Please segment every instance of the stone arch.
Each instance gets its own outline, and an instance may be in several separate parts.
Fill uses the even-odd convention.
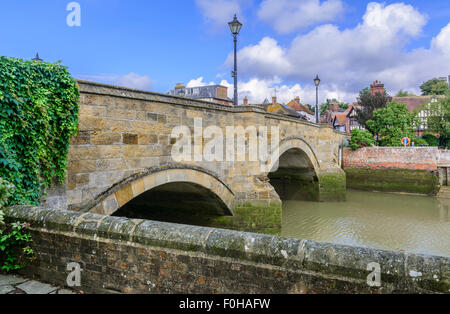
[[[310,145],[306,141],[300,137],[290,137],[281,141],[279,145],[275,151],[271,155],[267,163],[267,169],[270,173],[276,166],[279,159],[283,154],[292,149],[297,149],[302,151],[308,158],[315,170],[316,174],[319,174],[319,169],[320,167],[319,162],[314,151]]]
[[[93,202],[85,207],[82,211],[106,215],[112,215],[123,206],[140,195],[157,187],[172,183],[191,183],[200,186],[204,188],[214,195],[224,208],[228,214],[233,215],[233,211],[235,198],[234,194],[228,185],[211,172],[202,168],[177,165],[173,166],[155,167],[126,179],[115,185],[104,193]]]
[[[315,153],[309,144],[301,138],[297,137],[291,137],[283,140],[280,144],[273,152],[268,164],[268,171],[267,175],[270,183],[277,193],[281,200],[307,200],[314,201],[319,200],[320,196],[319,171],[320,166]]]

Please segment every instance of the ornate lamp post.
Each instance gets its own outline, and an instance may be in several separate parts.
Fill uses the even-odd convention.
[[[318,75],[317,75],[315,79],[314,78],[314,83],[316,87],[316,119],[316,123],[319,123],[319,114],[318,97],[318,89],[321,81]]]
[[[237,20],[237,16],[235,15],[233,21],[229,23],[229,26],[231,31],[234,38],[234,71],[232,72],[232,76],[234,79],[234,105],[238,107],[238,101],[237,80],[237,37],[242,27],[242,24]]]

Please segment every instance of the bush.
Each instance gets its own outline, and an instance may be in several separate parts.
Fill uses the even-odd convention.
[[[374,146],[375,144],[375,140],[370,132],[366,130],[353,129],[351,133],[351,139],[349,145],[352,150],[356,150],[363,147]]]
[[[435,136],[431,134],[424,134],[422,137],[422,139],[426,141],[429,147],[430,146],[439,146],[439,139]]]
[[[417,137],[416,138],[412,140],[412,141],[416,147],[419,146],[429,146],[428,142],[425,139]]]
[[[30,234],[25,232],[27,225],[19,223],[6,224],[4,220],[4,214],[2,210],[14,191],[14,186],[0,177],[0,270],[8,272],[22,268],[27,259],[33,258],[34,253],[29,244],[32,240]]]
[[[38,205],[44,190],[49,187],[55,177],[62,183],[66,175],[67,157],[70,138],[77,133],[79,92],[76,82],[70,75],[66,68],[58,63],[50,63],[31,61],[25,61],[13,58],[0,57],[0,176],[15,185],[15,194],[9,199],[8,204],[23,204]]]

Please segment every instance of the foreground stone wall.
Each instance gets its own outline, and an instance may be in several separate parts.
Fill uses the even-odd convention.
[[[367,190],[388,191],[416,193],[423,194],[436,194],[439,190],[439,162],[440,150],[437,148],[426,148],[418,147],[414,148],[392,147],[369,147],[353,151],[350,149],[344,149],[343,160],[343,166],[347,176],[347,186],[350,188]]]
[[[32,227],[33,246],[37,254],[36,262],[24,270],[25,274],[56,285],[66,286],[67,263],[78,262],[82,268],[80,291],[97,293],[281,293],[450,293],[450,258],[428,256],[337,245],[294,239],[287,239],[273,236],[199,227],[103,216],[90,213],[81,213],[32,207],[17,206],[6,210],[6,221],[30,222]],[[381,287],[368,287],[367,278],[373,270],[367,266],[372,263],[378,263],[381,268]]]

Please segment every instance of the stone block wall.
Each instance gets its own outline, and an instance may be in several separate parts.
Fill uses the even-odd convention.
[[[439,182],[438,159],[440,152],[439,148],[428,148],[418,147],[414,148],[392,147],[368,147],[353,151],[350,149],[344,149],[343,158],[343,167],[347,176],[347,186],[354,189],[371,190],[393,192],[403,192],[435,195],[439,190],[440,183]]]
[[[6,210],[6,221],[31,222],[33,246],[37,254],[35,263],[23,270],[25,274],[49,283],[65,286],[68,274],[67,263],[78,262],[82,269],[80,290],[92,293],[188,293],[192,294],[217,293],[270,293],[450,293],[450,258],[429,256],[321,243],[296,239],[288,239],[274,236],[208,228],[129,219],[32,207],[15,206]],[[373,262],[380,266],[380,286],[368,286],[368,280],[373,270]]]

